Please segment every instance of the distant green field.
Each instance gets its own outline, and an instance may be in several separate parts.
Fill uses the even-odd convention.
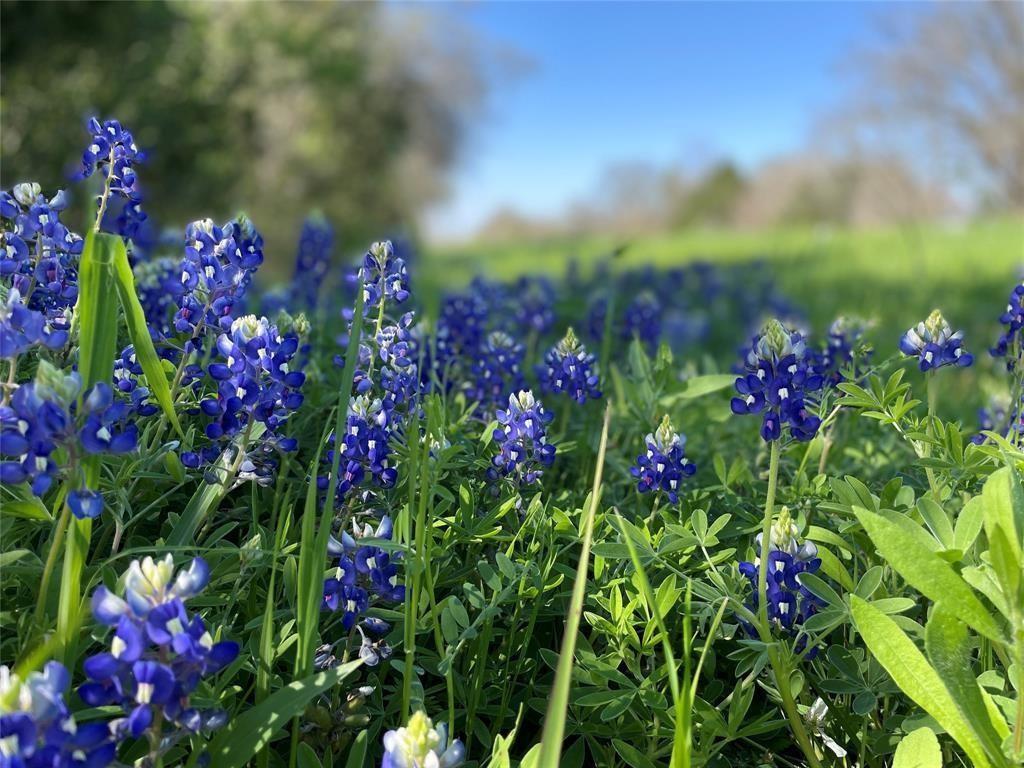
[[[1015,280],[1024,267],[1024,219],[999,219],[959,226],[928,226],[864,232],[800,229],[761,233],[741,233],[698,231],[654,236],[627,242],[601,238],[439,249],[426,254],[433,280],[449,285],[480,273],[502,279],[526,273],[561,274],[574,257],[584,273],[618,246],[628,247],[616,262],[621,269],[651,263],[664,267],[699,260],[734,264],[761,258],[773,265],[779,285],[803,307],[811,320],[819,324],[842,312],[875,317],[883,328],[902,328],[937,305],[942,308],[954,325],[977,333],[992,329]]]

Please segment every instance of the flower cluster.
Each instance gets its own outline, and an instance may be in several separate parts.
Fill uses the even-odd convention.
[[[258,446],[252,450],[242,471],[258,480],[269,479],[274,466],[272,461],[262,462],[260,447],[271,447],[285,452],[296,449],[296,441],[280,433],[289,416],[304,402],[301,390],[305,380],[304,372],[291,370],[290,363],[299,348],[298,334],[294,332],[283,333],[265,318],[247,315],[233,320],[227,332],[219,334],[216,341],[217,359],[208,366],[207,372],[216,385],[216,391],[203,398],[199,404],[201,412],[210,419],[204,433],[211,442],[199,452],[188,452],[181,455],[182,463],[190,467],[215,461],[221,454],[226,444],[243,432],[249,438],[251,429],[257,422],[265,427]],[[211,475],[212,483],[224,480]]]
[[[126,575],[123,600],[101,585],[92,597],[92,612],[99,623],[114,628],[108,649],[85,659],[84,670],[90,681],[79,687],[79,695],[89,706],[120,706],[126,715],[110,724],[112,732],[120,738],[139,738],[152,727],[160,727],[160,748],[167,749],[178,739],[217,728],[227,721],[222,710],[203,710],[192,705],[190,698],[202,679],[220,671],[238,657],[239,645],[231,641],[215,642],[199,615],[190,615],[184,603],[203,590],[209,579],[209,567],[200,557],[193,560],[188,570],[174,574],[173,558],[169,554],[162,560],[133,561]]]
[[[290,303],[292,308],[310,311],[316,307],[321,287],[329,269],[334,240],[334,230],[323,216],[313,215],[306,219],[301,230],[296,257],[295,269],[290,290]]]
[[[88,130],[91,136],[90,142],[83,153],[79,178],[87,178],[97,169],[101,170],[109,185],[109,191],[132,202],[141,200],[134,165],[145,160],[145,155],[138,149],[131,133],[115,120],[107,120],[101,124],[96,117],[89,119]]]
[[[391,519],[385,514],[375,529],[368,524],[353,523],[353,534],[343,533],[340,541],[332,540],[329,552],[338,558],[333,575],[325,580],[323,605],[326,610],[342,612],[342,627],[347,631],[352,629],[369,607],[372,596],[391,602],[402,602],[405,598],[405,586],[398,581],[398,554],[389,554],[379,546],[360,544],[361,539],[392,540],[393,530]],[[380,619],[369,617],[360,622],[360,632],[366,647],[362,654],[369,659],[382,653],[380,642],[375,643],[367,637],[364,628],[374,635],[383,635],[390,627]]]
[[[1000,322],[1006,327],[994,346],[990,351],[993,357],[1005,357],[1007,370],[1013,371],[1017,364],[1022,353],[1021,336],[1021,330],[1024,326],[1024,281],[1016,285],[1011,293],[1005,312],[999,318]]]
[[[642,291],[626,306],[621,334],[626,341],[636,339],[650,349],[656,347],[660,340],[662,331],[662,308],[657,298],[651,293],[647,291]]]
[[[470,368],[469,377],[463,386],[467,399],[480,405],[485,414],[491,414],[495,407],[505,402],[511,393],[521,390],[525,384],[521,370],[524,354],[524,347],[503,331],[494,331],[487,336]]]
[[[388,414],[380,399],[374,399],[367,395],[357,395],[350,400],[345,433],[339,441],[333,434],[329,437],[328,449],[324,453],[322,464],[328,470],[333,464],[335,451],[340,449],[339,464],[339,474],[335,495],[335,505],[340,508],[347,496],[355,489],[367,483],[379,488],[389,488],[394,486],[397,480],[397,471],[390,462],[391,453]],[[329,485],[329,474],[324,474],[317,477],[318,488],[325,492]]]
[[[909,329],[900,339],[899,346],[901,352],[908,357],[917,357],[919,361],[919,368],[923,372],[951,365],[968,368],[973,362],[973,356],[963,348],[963,332],[958,330],[955,334],[939,310],[934,310],[926,320]]]
[[[243,298],[255,271],[263,262],[263,240],[247,218],[241,217],[220,227],[209,219],[194,222],[186,227],[184,256],[180,266],[180,284],[178,288],[178,310],[174,317],[174,326],[177,331],[198,335],[200,328],[206,326],[226,330],[233,320],[231,314],[234,307]]]
[[[817,374],[823,376],[826,385],[833,386],[845,380],[845,374],[852,369],[855,379],[859,373],[856,369],[856,355],[868,324],[856,318],[839,317],[830,326],[825,344],[822,349],[813,352],[812,370]]]
[[[0,357],[10,360],[36,344],[52,349],[61,349],[68,342],[72,311],[78,296],[78,258],[84,246],[82,238],[68,229],[60,220],[60,215],[67,205],[67,196],[61,191],[47,201],[37,183],[21,183],[8,192],[0,190],[0,287],[7,295],[0,295]]]
[[[23,682],[5,666],[0,666],[0,765],[4,768],[52,768],[61,767],[102,768],[114,760],[116,748],[105,722],[77,723],[64,698],[70,682],[70,675],[62,664],[52,661],[46,664],[42,672],[31,672]]]
[[[143,370],[136,357],[134,346],[130,345],[123,350],[114,363],[113,379],[116,389],[120,392],[129,396],[131,400],[131,408],[135,416],[142,417],[153,415],[159,411],[158,406],[149,400],[150,393],[147,387],[140,385],[139,377],[143,375]]]
[[[449,743],[447,725],[441,722],[435,727],[430,718],[422,711],[417,711],[411,716],[407,725],[387,732],[383,736],[384,755],[381,768],[457,768],[465,762],[465,749],[461,741],[456,739]]]
[[[630,470],[633,477],[637,479],[637,490],[642,493],[650,492],[665,493],[672,504],[677,503],[680,484],[685,477],[692,476],[697,468],[684,454],[686,439],[674,430],[668,415],[666,415],[656,431],[645,438],[646,451],[638,456],[635,464]]]
[[[111,388],[106,383],[98,383],[83,394],[80,378],[76,372],[65,376],[44,361],[39,366],[36,380],[22,385],[15,392],[8,405],[0,405],[0,479],[5,484],[29,483],[33,493],[40,497],[46,492],[62,469],[57,462],[58,449],[67,454],[67,473],[78,481],[77,463],[83,456],[100,453],[124,453],[136,450],[138,427],[129,420],[130,409],[125,403],[114,400]],[[77,485],[68,495],[68,505],[78,518],[95,518],[102,512],[103,502],[100,493]],[[82,394],[81,407],[76,403]]]
[[[171,336],[176,332],[173,323],[173,316],[178,311],[177,296],[180,291],[182,269],[180,261],[169,257],[162,257],[147,261],[141,261],[132,268],[136,279],[136,290],[147,321],[150,334],[154,341],[159,341]]]
[[[984,443],[987,439],[983,432],[994,432],[1004,436],[1012,442],[1018,443],[1024,433],[1024,404],[1018,399],[1015,403],[1011,398],[991,397],[985,407],[978,409],[979,433],[970,438],[972,442],[979,445]]]
[[[554,324],[555,289],[550,280],[542,277],[523,276],[518,279],[512,291],[514,298],[511,308],[517,327],[524,334],[531,333],[542,334],[547,332]]]
[[[735,386],[739,396],[732,399],[731,408],[735,414],[762,414],[761,437],[767,442],[780,439],[783,425],[788,425],[790,434],[796,441],[812,440],[820,425],[820,419],[809,411],[805,403],[805,396],[822,388],[824,378],[811,370],[804,338],[798,331],[788,329],[776,320],[771,320],[755,339],[745,361],[745,374],[736,379]]]
[[[407,268],[403,259],[395,255],[392,241],[374,242],[365,254],[360,272],[364,288],[364,311],[368,313],[374,308],[382,306],[389,301],[400,305],[410,297]]]
[[[800,633],[801,624],[826,604],[800,583],[800,573],[816,573],[821,565],[814,542],[800,541],[797,527],[791,521],[788,511],[784,507],[771,529],[767,570],[766,597],[768,617],[771,622],[791,636],[799,638],[796,647],[797,653],[805,649],[807,637]],[[740,562],[739,571],[749,582],[752,588],[751,601],[746,605],[753,612],[759,611],[758,594],[758,574],[760,566],[760,556],[752,562]],[[744,627],[752,637],[758,636],[752,626]],[[761,534],[757,534],[756,549],[761,552]],[[814,655],[816,648],[809,655]]]
[[[577,403],[582,404],[588,399],[597,399],[601,397],[595,355],[589,353],[570,327],[567,331],[565,337],[546,354],[544,366],[538,366],[538,373],[542,387],[548,391],[568,393]]]
[[[534,397],[530,390],[522,390],[509,396],[507,410],[498,410],[496,414],[498,424],[493,433],[493,438],[500,451],[492,460],[493,465],[488,471],[488,478],[494,482],[500,477],[511,478],[520,484],[532,484],[542,476],[544,468],[552,465],[557,448],[546,440],[546,428],[553,418]]]

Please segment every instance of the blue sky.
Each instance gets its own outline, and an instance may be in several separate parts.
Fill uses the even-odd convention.
[[[877,17],[893,11],[893,6],[877,3],[467,3],[445,8],[483,36],[523,52],[535,65],[525,76],[494,86],[488,116],[475,127],[471,146],[452,179],[453,197],[428,216],[427,233],[436,240],[465,238],[499,207],[508,206],[532,215],[554,215],[572,201],[585,198],[594,190],[602,170],[614,162],[638,160],[663,164],[691,162],[729,156],[749,168],[770,157],[801,147],[817,117],[841,101],[846,86],[839,67],[854,47],[870,41]]]

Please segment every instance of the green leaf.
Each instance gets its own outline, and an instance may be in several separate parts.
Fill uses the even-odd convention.
[[[943,600],[957,617],[981,634],[993,640],[1002,641],[1002,632],[992,615],[962,578],[939,556],[925,547],[914,537],[908,534],[901,525],[896,524],[881,515],[857,508],[854,512],[880,553],[897,572],[913,587],[934,601]]]
[[[180,437],[184,437],[174,406],[169,385],[161,361],[156,352],[148,329],[144,312],[137,295],[134,278],[122,239],[117,238],[117,244],[112,247],[113,273],[130,340],[134,347],[136,360],[142,368],[149,389],[174,429]]]
[[[946,687],[961,714],[973,730],[996,765],[1001,762],[1001,740],[993,726],[979,686],[971,667],[972,649],[967,627],[952,614],[942,602],[935,607],[926,626],[925,641],[928,658]]]
[[[300,742],[297,755],[297,764],[298,768],[322,768],[322,765],[314,750],[308,743]]]
[[[682,390],[662,398],[660,402],[664,406],[670,405],[679,400],[686,400],[695,399],[733,386],[737,377],[733,374],[708,374],[687,379]]]
[[[42,521],[51,521],[52,517],[46,507],[36,496],[30,499],[7,500],[0,502],[0,514],[7,516],[29,520]]]
[[[902,739],[897,747],[894,757],[892,768],[942,768],[942,755],[938,741],[933,731],[925,726],[911,732]]]
[[[357,735],[350,748],[346,763],[346,768],[364,768],[366,760],[367,742],[368,740],[367,731],[363,730]]]
[[[851,611],[857,628],[871,653],[905,694],[933,718],[961,746],[977,768],[993,768],[973,731],[961,716],[956,704],[937,673],[910,639],[893,620],[862,599],[851,594],[850,599]]]
[[[800,575],[800,583],[815,595],[831,605],[836,606],[843,606],[842,598],[821,578],[811,573],[804,573]]]
[[[336,685],[363,663],[357,660],[291,683],[275,692],[261,703],[245,711],[229,723],[214,739],[209,746],[210,764],[222,768],[242,768],[261,749],[269,743],[274,734],[284,728],[290,719],[300,714],[314,697]]]
[[[977,538],[982,528],[985,503],[981,495],[971,498],[962,508],[956,520],[954,531],[954,547],[962,552],[967,553]]]
[[[955,545],[955,540],[953,528],[946,513],[942,507],[930,497],[923,497],[918,500],[917,507],[926,525],[933,535],[942,545],[944,549],[952,549]]]
[[[110,300],[115,289],[114,262],[118,251],[124,252],[124,244],[120,237],[90,231],[86,237],[79,265],[79,292],[75,310],[79,329],[79,370],[85,389],[98,382],[110,382],[113,374],[113,366],[117,350],[118,320],[116,303]]]

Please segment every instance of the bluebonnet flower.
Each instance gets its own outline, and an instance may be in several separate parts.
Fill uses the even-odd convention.
[[[282,430],[289,417],[303,402],[301,389],[305,381],[304,372],[291,370],[290,364],[299,347],[299,336],[293,332],[283,334],[265,318],[248,315],[233,320],[227,332],[219,334],[216,343],[218,357],[206,370],[217,387],[216,391],[201,399],[199,406],[202,413],[210,419],[205,428],[205,435],[211,443],[198,452],[188,452],[182,455],[182,463],[193,468],[220,458],[225,445],[244,433],[248,434],[255,422],[263,424],[265,429],[260,439],[261,445],[286,452],[296,450],[296,440],[283,436]],[[260,481],[268,480],[274,468],[273,461],[260,461],[260,451],[254,447],[242,472]],[[224,479],[211,476],[210,482],[218,482]],[[235,446],[232,450],[241,450],[246,446]]]
[[[447,726],[443,723],[438,724],[436,728],[430,718],[420,710],[411,715],[408,725],[384,733],[383,744],[385,752],[381,768],[457,768],[465,762],[465,750],[463,744],[457,739],[449,744]]]
[[[46,664],[42,672],[31,672],[23,682],[5,666],[0,666],[0,765],[4,768],[103,768],[114,760],[116,752],[107,724],[101,721],[78,724],[68,708],[65,697],[70,681],[70,675],[62,664],[51,661]]]
[[[134,165],[145,160],[145,155],[138,149],[131,133],[115,120],[107,120],[101,124],[95,117],[88,121],[88,130],[91,136],[90,142],[83,153],[79,178],[86,178],[99,168],[109,183],[111,192],[132,201],[138,201],[140,197]]]
[[[8,290],[5,300],[0,301],[0,358],[11,360],[35,345],[41,345],[54,350],[63,348],[68,342],[68,331],[62,328],[58,329],[49,324],[45,315],[41,312],[29,309],[25,304],[18,289],[13,287]]]
[[[1012,442],[1016,443],[1024,433],[1024,409],[1019,398],[1015,403],[1011,398],[1001,397],[991,397],[986,406],[978,409],[979,433],[970,438],[973,443],[979,445],[984,443],[987,438],[982,432],[994,432],[1004,436]]]
[[[169,554],[158,562],[149,557],[132,563],[125,577],[124,600],[101,585],[92,597],[92,613],[100,623],[114,628],[108,649],[86,659],[83,666],[89,681],[79,688],[79,695],[90,706],[119,705],[126,715],[112,724],[112,730],[121,738],[142,736],[159,716],[163,727],[161,745],[166,750],[176,739],[219,727],[227,720],[221,710],[201,710],[191,705],[190,698],[202,678],[212,675],[229,665],[238,655],[239,645],[231,641],[215,642],[202,619],[187,612],[185,602],[205,588],[209,578],[209,568],[201,558],[196,558],[187,571],[180,571],[175,578],[173,559]]]
[[[543,277],[521,276],[512,289],[513,302],[512,308],[517,326],[524,334],[533,333],[538,335],[546,333],[554,324],[554,309],[556,298],[555,290],[551,281]]]
[[[362,526],[353,521],[353,534],[343,533],[340,542],[333,540],[328,552],[338,557],[333,575],[325,580],[323,605],[326,610],[343,612],[342,625],[345,630],[351,629],[370,605],[371,595],[387,601],[402,602],[405,598],[405,586],[398,581],[398,554],[390,554],[378,546],[360,543],[361,539],[391,540],[393,533],[392,520],[385,514],[375,529],[367,523]],[[362,623],[375,635],[388,631],[388,624],[378,619],[365,618]]]
[[[662,331],[662,308],[656,297],[650,291],[642,291],[627,306],[624,312],[622,334],[624,339],[629,341],[635,338],[649,348],[654,348],[660,340]]]
[[[806,646],[807,637],[800,632],[802,624],[826,604],[800,583],[800,575],[804,573],[816,573],[822,565],[815,544],[810,541],[800,541],[797,528],[791,521],[788,511],[784,506],[778,518],[772,525],[770,537],[766,592],[768,616],[773,625],[793,637],[799,637],[795,650],[800,653]],[[759,557],[752,562],[740,562],[739,571],[749,582],[752,588],[752,597],[746,606],[756,613],[758,609],[758,573],[761,561]],[[744,625],[751,637],[758,637],[754,627]],[[761,533],[756,538],[756,551],[761,552]]]
[[[59,349],[67,343],[72,311],[78,296],[77,260],[83,249],[83,239],[61,223],[60,215],[67,205],[67,196],[61,191],[47,201],[36,182],[15,185],[11,192],[0,192],[0,285],[8,289],[0,313],[0,356],[10,359],[34,344],[42,344],[51,349]]]
[[[158,406],[149,400],[150,393],[147,387],[139,385],[139,377],[143,375],[143,370],[136,357],[134,346],[128,345],[115,360],[113,374],[114,385],[118,391],[130,397],[132,410],[136,416],[141,417],[155,415],[159,410]]]
[[[564,338],[547,353],[544,366],[538,366],[538,374],[543,388],[549,391],[567,393],[578,403],[582,404],[588,399],[597,399],[601,397],[595,355],[588,353],[570,326]]]
[[[1000,322],[1006,327],[994,346],[990,351],[993,357],[1005,357],[1007,370],[1014,371],[1022,352],[1021,341],[1021,330],[1024,326],[1024,281],[1017,284],[1011,293],[1005,312],[999,318]]]
[[[803,336],[797,331],[788,329],[776,320],[771,320],[754,340],[745,362],[745,374],[736,380],[735,387],[740,396],[732,398],[731,409],[736,414],[763,414],[760,435],[767,442],[779,439],[784,425],[788,425],[791,436],[798,441],[812,440],[820,425],[820,419],[809,411],[805,404],[805,396],[822,388],[824,378],[810,370],[806,345]]]
[[[8,405],[0,405],[0,480],[6,484],[28,483],[36,496],[44,495],[62,469],[56,460],[59,448],[69,457],[68,473],[75,475],[75,462],[83,456],[98,453],[127,453],[137,448],[137,426],[129,420],[130,410],[125,403],[114,400],[111,388],[106,383],[98,383],[83,395],[81,409],[76,406],[82,383],[76,372],[65,376],[42,360],[35,381],[18,386]],[[97,517],[102,510],[102,500],[97,492],[77,487],[68,494],[69,507],[79,517]]]
[[[695,473],[696,467],[684,454],[686,439],[674,430],[667,414],[656,431],[645,438],[646,452],[639,455],[630,472],[637,480],[637,488],[642,494],[651,491],[656,493],[664,492],[673,504],[678,503],[678,494],[682,481]]]
[[[328,221],[321,215],[311,215],[304,221],[299,240],[294,273],[290,290],[290,306],[295,309],[313,310],[316,306],[319,293],[329,267],[334,241],[334,231]]]
[[[470,368],[468,379],[464,383],[467,400],[479,403],[485,413],[490,412],[496,406],[505,402],[509,395],[522,389],[525,383],[521,370],[524,353],[524,347],[503,331],[494,331],[487,336]]]
[[[493,465],[488,471],[488,478],[493,481],[501,477],[510,477],[522,484],[531,484],[542,476],[544,468],[552,465],[557,448],[546,440],[546,428],[553,418],[534,397],[530,390],[522,390],[509,396],[507,410],[497,410],[498,425],[493,432],[493,438],[500,451],[492,460]]]
[[[444,298],[439,313],[436,330],[434,370],[442,381],[450,381],[456,376],[463,361],[471,361],[482,344],[485,337],[489,313],[488,305],[475,290],[468,293],[449,295]]]
[[[587,308],[586,325],[587,332],[592,339],[596,341],[601,341],[604,336],[608,310],[608,298],[601,296],[591,301]]]
[[[364,287],[364,311],[369,313],[370,309],[378,307],[384,302],[403,303],[409,298],[408,275],[404,260],[395,255],[393,245],[390,241],[374,242],[365,255],[360,273]]]
[[[867,325],[864,321],[855,318],[839,317],[830,326],[824,347],[820,350],[813,352],[812,368],[815,373],[823,376],[827,385],[833,386],[845,380],[844,372],[855,364],[855,353],[863,338]]]
[[[421,381],[418,369],[418,340],[411,329],[414,318],[413,312],[407,312],[394,324],[383,326],[374,339],[378,358],[381,364],[379,372],[379,384],[383,394],[382,399],[384,407],[389,411],[389,421],[395,423],[397,412],[408,412],[417,405]]]
[[[339,440],[332,434],[329,438],[329,446],[322,460],[322,465],[329,469],[333,464],[335,450],[340,450],[339,463],[339,476],[336,488],[336,506],[340,507],[348,495],[355,489],[366,484],[381,488],[392,488],[397,480],[397,472],[390,462],[391,453],[388,414],[380,400],[364,395],[358,395],[350,399],[345,435]],[[325,492],[329,485],[329,476],[325,473],[317,478],[318,487]]]
[[[174,318],[174,326],[178,332],[197,333],[200,326],[218,327],[226,331],[233,319],[231,315],[234,306],[242,300],[255,272],[263,261],[263,240],[247,218],[241,217],[219,228],[209,219],[194,222],[186,227],[184,256],[180,268],[180,284],[178,288],[178,310]]]
[[[973,355],[967,353],[963,346],[963,332],[959,331],[954,333],[939,310],[934,310],[926,320],[909,329],[901,338],[899,344],[900,351],[906,356],[919,358],[919,369],[924,372],[950,365],[961,367],[969,367],[973,362]]]
[[[180,290],[182,269],[180,261],[169,257],[161,257],[151,260],[138,262],[133,269],[136,280],[136,290],[145,315],[150,334],[154,341],[160,341],[174,334],[173,317],[178,308],[176,298]]]

